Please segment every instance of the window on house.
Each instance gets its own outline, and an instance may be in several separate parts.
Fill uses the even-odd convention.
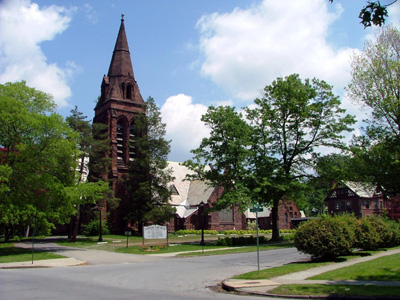
[[[338,210],[339,210],[340,206],[339,202],[335,202],[335,209]]]
[[[383,209],[383,201],[379,201],[379,208],[382,209]]]
[[[292,217],[293,219],[293,212],[291,212],[289,214],[291,219]]]
[[[345,209],[345,203],[343,200],[340,205],[342,205],[340,207],[343,212]]]
[[[294,215],[296,219],[298,215],[296,211],[294,214]]]
[[[378,202],[376,199],[374,202],[374,208],[377,209],[378,209]]]
[[[288,222],[288,214],[286,213],[284,215],[286,225]]]
[[[370,204],[369,200],[365,200],[365,208],[368,209],[370,208]]]
[[[231,208],[227,208],[222,210],[219,212],[220,217],[220,221],[223,222],[233,222],[233,213]]]
[[[352,209],[352,205],[351,201],[347,201],[346,204],[346,208],[347,210],[351,210]]]

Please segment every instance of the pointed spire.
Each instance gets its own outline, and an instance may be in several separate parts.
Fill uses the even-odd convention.
[[[130,75],[130,76],[134,77],[132,64],[127,40],[126,35],[124,23],[124,13],[121,16],[121,23],[113,54],[108,73],[108,77],[121,76],[126,76]]]

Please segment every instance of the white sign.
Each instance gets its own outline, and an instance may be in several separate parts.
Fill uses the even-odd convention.
[[[167,237],[167,226],[153,225],[149,226],[144,226],[144,230],[143,235],[144,239],[166,239]]]

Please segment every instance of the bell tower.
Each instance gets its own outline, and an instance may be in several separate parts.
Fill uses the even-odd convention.
[[[107,76],[104,75],[101,86],[101,95],[95,109],[95,115],[92,123],[102,123],[107,125],[108,129],[108,138],[110,139],[112,148],[111,153],[112,165],[110,174],[104,174],[104,177],[112,180],[112,187],[116,197],[121,199],[121,206],[126,199],[126,192],[124,187],[120,180],[128,170],[128,165],[135,157],[135,152],[133,148],[132,138],[134,133],[133,126],[137,115],[144,112],[143,108],[144,102],[134,75],[124,23],[124,16],[122,13],[120,26],[112,57]],[[111,216],[114,230],[118,231],[123,230],[123,223],[119,207]]]

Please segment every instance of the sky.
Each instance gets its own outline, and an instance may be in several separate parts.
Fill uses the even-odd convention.
[[[277,78],[296,73],[303,79],[315,77],[325,81],[334,87],[335,94],[340,96],[343,107],[360,121],[356,129],[369,112],[347,98],[345,88],[351,80],[350,69],[351,56],[362,50],[366,40],[373,38],[375,29],[365,29],[359,22],[358,15],[366,0],[335,0],[332,4],[327,0],[201,0],[90,0],[86,1],[70,0],[0,0],[0,83],[25,80],[28,85],[51,94],[58,106],[58,113],[66,117],[75,106],[91,120],[94,116],[95,101],[100,94],[100,87],[103,75],[107,74],[120,25],[121,13],[125,15],[125,26],[135,77],[143,98],[153,97],[156,101],[167,129],[166,139],[172,140],[169,160],[183,161],[191,158],[190,150],[198,147],[203,137],[207,136],[208,130],[200,119],[210,105],[234,105],[238,110],[253,103],[254,99],[261,96],[263,88]],[[399,25],[400,15],[400,2],[390,6],[388,24]],[[382,5],[392,1],[381,0]]]

